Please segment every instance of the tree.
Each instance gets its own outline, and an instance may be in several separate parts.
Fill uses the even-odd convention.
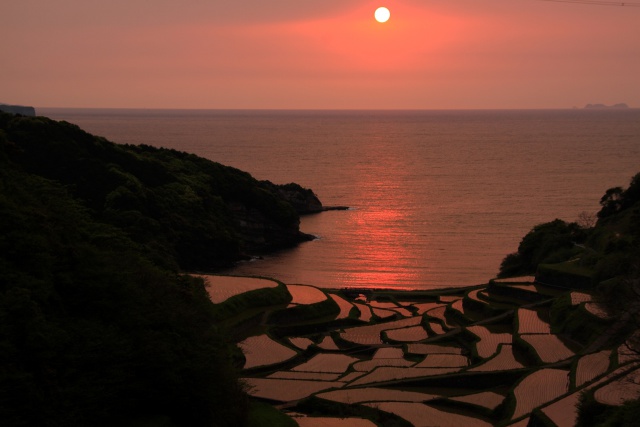
[[[621,210],[622,206],[622,202],[623,196],[624,191],[622,187],[614,187],[608,189],[602,197],[599,203],[602,207],[597,215],[599,219],[602,219],[613,215],[617,213]]]

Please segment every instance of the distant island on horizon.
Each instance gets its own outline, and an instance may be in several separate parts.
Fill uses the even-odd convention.
[[[625,103],[619,103],[609,106],[604,104],[598,103],[596,104],[589,104],[585,105],[584,109],[626,109],[631,108]]]
[[[141,108],[100,107],[99,107],[39,107],[45,110],[96,110],[100,109],[111,110],[127,109],[128,110],[252,110],[261,111],[265,110],[282,111],[307,110],[312,111],[320,111],[324,110],[331,111],[341,110],[364,111],[369,109],[330,109],[321,108],[315,109],[267,108],[168,108],[164,107],[152,108],[145,107]],[[34,117],[36,114],[36,108],[32,106],[16,105],[8,104],[0,102],[0,111]],[[610,105],[599,103],[588,104],[583,107],[574,106],[570,109],[636,109],[625,103],[618,103]],[[545,107],[531,108],[517,107],[515,108],[455,108],[452,110],[517,110],[538,109],[542,110],[551,109],[563,109],[558,107]],[[441,110],[432,108],[427,108],[423,109],[390,109],[393,110],[405,110],[409,111],[422,110]],[[382,110],[373,108],[369,110],[376,111],[391,111],[389,110]],[[451,108],[446,108],[443,110],[451,110]]]

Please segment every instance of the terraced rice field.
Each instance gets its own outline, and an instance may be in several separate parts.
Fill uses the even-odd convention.
[[[355,306],[357,307],[360,312],[360,316],[359,318],[361,321],[368,322],[371,320],[372,314],[371,308],[367,305],[359,303],[356,303]]]
[[[626,401],[640,399],[640,369],[635,369],[621,377],[597,389],[594,394],[596,401],[607,405],[618,406]]]
[[[340,312],[337,317],[337,319],[343,319],[348,318],[351,310],[353,308],[353,304],[349,302],[343,298],[333,293],[329,293],[329,296],[337,303],[340,308]]]
[[[416,314],[421,315],[430,310],[436,309],[437,308],[446,307],[446,304],[441,303],[437,302],[430,302],[426,303],[419,303],[411,304],[418,310]]]
[[[288,339],[291,343],[291,344],[300,349],[303,350],[307,349],[310,345],[314,344],[314,343],[311,339],[302,337],[293,337]]]
[[[636,361],[640,358],[640,355],[636,352],[630,349],[626,344],[623,344],[618,347],[617,351],[618,357],[618,364],[624,364],[629,362]]]
[[[331,391],[318,394],[317,396],[324,399],[347,404],[367,402],[378,401],[416,402],[421,402],[430,400],[441,397],[439,395],[427,394],[423,393],[372,387],[363,388],[345,389]]]
[[[404,358],[404,353],[401,348],[389,347],[384,347],[386,348],[381,348],[377,350],[372,359],[380,359],[399,358]]]
[[[439,335],[443,334],[446,332],[440,323],[438,323],[434,321],[429,321],[429,327],[433,332],[434,334]]]
[[[571,292],[570,295],[571,301],[571,305],[578,305],[584,302],[589,302],[592,300],[592,296],[589,294],[581,292]]]
[[[312,286],[306,285],[286,285],[288,290],[292,297],[291,305],[295,305],[302,304],[307,305],[321,302],[325,301],[328,297],[324,292],[317,288]]]
[[[556,335],[550,334],[525,334],[520,337],[534,348],[541,360],[545,363],[552,363],[570,358],[574,356],[574,352],[567,347]]]
[[[278,286],[278,282],[269,279],[245,277],[206,275],[197,275],[205,280],[205,288],[211,301],[216,304],[221,303],[234,296],[254,290],[266,288],[274,288]]]
[[[567,396],[543,408],[542,412],[554,422],[558,426],[572,426],[576,425],[578,414],[577,406],[579,402],[582,391],[578,391]]]
[[[315,381],[311,380],[298,380],[262,378],[243,378],[241,379],[248,387],[248,392],[251,396],[273,400],[283,402],[287,402],[301,399],[321,391],[335,388],[339,388],[343,386],[344,382]]]
[[[450,329],[454,328],[458,325],[448,323],[448,322],[445,316],[445,313],[447,306],[441,306],[430,310],[426,312],[427,316],[440,320],[444,326]]]
[[[336,344],[332,337],[326,335],[318,345],[318,347],[324,350],[332,351],[336,351],[340,349],[339,348]]]
[[[376,424],[368,420],[360,418],[340,418],[318,417],[296,417],[292,419],[297,422],[299,427],[377,427]]]
[[[386,302],[372,301],[368,304],[373,308],[388,310],[393,311],[405,317],[409,317],[413,316],[413,313],[405,308],[400,307],[396,304],[391,302]]]
[[[386,334],[388,339],[395,341],[402,342],[414,342],[423,340],[429,337],[425,329],[421,326],[414,326],[412,327],[398,329],[386,330]]]
[[[312,372],[307,372],[285,371],[278,371],[266,377],[268,378],[285,379],[303,380],[326,381],[337,381],[341,374],[335,374]]]
[[[585,303],[584,308],[591,314],[599,318],[604,320],[609,319],[609,316],[606,311],[601,305],[594,302],[589,302]]]
[[[379,367],[370,373],[359,378],[351,383],[350,386],[356,386],[367,385],[404,379],[435,376],[459,371],[461,368],[419,368],[409,367],[405,368],[399,367]]]
[[[424,314],[429,325],[422,327],[423,318],[391,302],[374,302],[372,307],[351,298],[351,292],[323,291],[307,285],[289,285],[296,305],[317,303],[331,298],[341,309],[337,319],[346,319],[355,306],[361,311],[360,320],[375,321],[362,326],[340,326],[359,322],[354,319],[340,323],[319,314],[316,325],[307,321],[272,330],[275,335],[290,330],[293,334],[282,339],[290,348],[264,334],[239,343],[246,356],[246,368],[265,367],[256,373],[256,378],[244,378],[250,394],[257,397],[295,405],[295,401],[312,395],[343,404],[362,404],[395,414],[418,426],[433,425],[475,426],[506,425],[511,421],[513,426],[524,427],[532,410],[537,409],[559,426],[574,425],[578,398],[583,390],[592,389],[602,403],[617,405],[624,400],[640,397],[640,387],[629,381],[630,377],[618,378],[608,371],[613,351],[607,350],[579,357],[555,335],[550,333],[551,328],[537,309],[521,308],[517,299],[498,303],[503,309],[511,307],[515,310],[517,330],[500,323],[500,317],[492,318],[491,311],[473,311],[474,320],[486,321],[466,328],[446,321],[445,310],[458,310],[464,315],[463,301],[469,304],[472,300],[492,306],[481,298],[482,288],[468,290],[465,297],[447,295],[440,302],[408,303]],[[335,426],[343,427],[372,426],[371,422],[355,419],[298,417],[297,421],[308,427]],[[640,357],[621,346],[618,350],[618,363],[629,363],[614,371],[621,375],[634,370],[632,380],[640,383]],[[516,359],[514,350],[534,350],[544,364],[568,360],[560,367],[573,366],[571,377],[568,371],[557,366],[541,366],[530,358]],[[291,369],[267,372],[268,367],[294,358],[309,358]],[[489,388],[501,383],[500,388],[483,389],[479,385],[476,393],[464,394],[477,387],[457,388],[466,381],[485,381]],[[572,292],[572,304],[581,304],[580,311],[589,303],[586,293]],[[504,378],[516,383],[506,399],[502,393],[506,393]],[[493,411],[503,403],[514,412],[510,415]],[[482,362],[469,367],[469,348],[476,362],[475,351]],[[535,286],[522,283],[508,286],[534,291]],[[382,322],[378,316],[391,316],[398,320]],[[370,299],[385,294],[367,290]],[[476,414],[491,414],[491,420],[473,416]],[[432,294],[426,293],[419,298],[433,298]],[[467,332],[478,337],[477,343]],[[575,382],[570,392],[570,379]],[[514,332],[519,339],[513,342]],[[265,279],[256,279],[262,285]]]
[[[467,297],[471,300],[484,304],[486,304],[486,302],[482,300],[478,297],[478,294],[483,291],[484,291],[483,287],[482,289],[477,289],[470,291],[467,295]]]
[[[459,368],[467,367],[469,362],[466,356],[451,354],[430,354],[421,362],[415,365],[416,368],[429,368],[452,367],[461,367]]]
[[[359,359],[342,354],[325,354],[321,353],[313,357],[308,361],[297,366],[292,369],[294,371],[314,372],[335,373],[345,373],[352,363],[360,361]]]
[[[590,382],[597,377],[606,373],[610,364],[611,351],[605,350],[600,352],[587,355],[580,358],[577,364],[575,377],[576,387],[579,387],[586,383]]]
[[[365,374],[364,372],[351,372],[347,374],[340,378],[340,381],[347,383],[351,382]]]
[[[495,409],[504,401],[505,397],[497,393],[488,391],[464,396],[454,397],[450,398],[450,400],[466,403],[473,405],[482,407],[491,410]]]
[[[463,301],[462,299],[458,299],[451,304],[451,309],[452,309],[459,312],[464,315],[465,311],[464,307],[463,306]]]
[[[357,362],[353,364],[353,370],[360,372],[370,372],[376,368],[384,366],[391,367],[408,367],[412,366],[416,363],[405,359],[399,358],[389,358],[387,359],[374,359],[363,361]]]
[[[467,327],[468,331],[480,338],[480,340],[476,344],[476,349],[479,356],[486,359],[496,353],[499,345],[502,344],[511,344],[512,340],[512,335],[508,333],[492,333],[487,327],[477,325]]]
[[[501,344],[498,351],[498,354],[484,363],[468,370],[474,372],[481,372],[504,371],[524,368],[525,366],[516,359],[513,353],[513,346],[509,344]]]
[[[560,396],[568,391],[568,372],[563,370],[555,369],[541,369],[527,376],[518,384],[514,390],[516,405],[512,418],[518,418],[529,413],[535,408]]]
[[[551,334],[551,329],[549,324],[541,319],[537,311],[523,308],[517,310],[518,328],[518,334]]]
[[[371,311],[373,314],[381,319],[388,319],[393,317],[397,315],[398,314],[396,311],[384,309],[379,308],[371,307]]]
[[[402,349],[392,348],[382,348],[376,352],[371,360],[366,360],[354,363],[353,365],[353,369],[359,372],[369,372],[378,367],[383,366],[406,367],[413,366],[415,362],[404,359],[404,355]]]
[[[415,426],[419,426],[458,427],[462,426],[469,427],[491,427],[491,424],[478,418],[474,418],[456,413],[446,412],[421,403],[389,402],[377,402],[365,404],[367,405],[387,412],[393,413],[410,422]]]
[[[381,301],[377,301],[373,300],[375,301],[370,301],[369,304],[372,307],[379,308],[393,310],[400,308],[398,305],[392,302]]]
[[[250,337],[238,344],[242,350],[246,358],[245,369],[249,369],[255,367],[269,365],[285,361],[297,355],[296,351],[275,341],[265,334],[258,336]]]
[[[383,330],[394,329],[419,325],[421,321],[421,317],[414,317],[410,318],[404,319],[384,323],[348,328],[341,334],[341,339],[358,344],[368,345],[383,344],[380,334]]]
[[[419,354],[423,355],[432,354],[462,354],[462,348],[458,347],[443,345],[433,344],[429,344],[413,343],[407,345],[407,352],[411,354]]]

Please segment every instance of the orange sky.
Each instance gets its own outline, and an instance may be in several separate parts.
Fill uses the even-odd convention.
[[[419,108],[568,108],[589,103],[625,103],[640,108],[640,8],[599,6],[530,0],[235,0],[191,0],[185,3],[174,0],[19,0],[0,4],[0,102],[50,107],[213,108]],[[391,20],[383,25],[372,18],[376,8],[383,5],[391,10]]]

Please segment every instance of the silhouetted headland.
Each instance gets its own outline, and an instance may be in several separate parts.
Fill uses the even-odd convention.
[[[30,106],[12,105],[0,103],[0,111],[7,113],[23,115],[24,116],[29,116],[33,117],[36,115],[35,108]]]

